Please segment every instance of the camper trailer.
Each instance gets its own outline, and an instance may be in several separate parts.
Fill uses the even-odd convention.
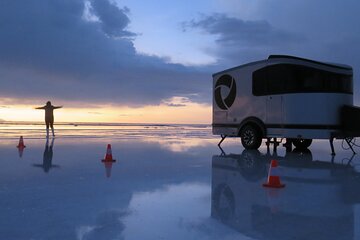
[[[247,149],[255,149],[259,148],[264,138],[269,139],[285,138],[289,140],[298,148],[305,148],[309,147],[313,139],[329,139],[334,155],[333,144],[333,138],[344,138],[350,144],[351,138],[360,136],[360,108],[353,107],[353,71],[351,66],[339,64],[319,62],[292,56],[276,55],[270,55],[267,59],[250,63],[213,74],[213,135],[221,135],[222,139],[219,144],[227,137],[240,137],[243,146]]]

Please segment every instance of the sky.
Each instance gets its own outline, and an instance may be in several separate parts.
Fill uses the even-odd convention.
[[[355,0],[340,1],[310,0],[295,1],[277,0],[222,0],[172,1],[158,0],[150,1],[128,0],[0,0],[0,120],[13,121],[43,121],[44,113],[33,108],[44,105],[50,99],[54,105],[65,106],[55,112],[55,121],[70,122],[188,123],[211,123],[212,73],[252,61],[266,59],[271,54],[288,54],[321,61],[341,63],[351,65],[354,70],[354,104],[360,104],[358,74],[360,67],[360,29],[357,25],[360,21],[360,2]]]

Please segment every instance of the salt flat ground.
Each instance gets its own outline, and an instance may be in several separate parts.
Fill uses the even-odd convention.
[[[315,141],[309,151],[298,151],[286,152],[282,146],[275,153],[272,148],[268,152],[264,143],[258,151],[247,151],[242,148],[239,139],[224,140],[222,153],[216,145],[220,138],[211,135],[211,127],[198,125],[98,126],[58,127],[56,139],[45,140],[43,127],[9,125],[0,127],[0,239],[137,239],[360,239],[360,158],[341,148],[341,141],[336,142],[337,155],[332,159],[327,141]],[[276,158],[281,166],[277,169],[285,189],[269,189],[262,186],[267,180],[269,161]],[[114,163],[102,163],[107,144],[111,143]],[[20,135],[24,136],[26,148],[21,152],[16,147]]]

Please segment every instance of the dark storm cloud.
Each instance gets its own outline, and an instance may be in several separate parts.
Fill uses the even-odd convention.
[[[99,19],[101,23],[102,28],[105,33],[112,37],[130,37],[136,35],[128,31],[124,31],[124,30],[130,22],[129,17],[125,14],[130,10],[126,8],[120,9],[116,6],[112,4],[107,0],[92,0],[91,5],[94,12],[93,12]]]
[[[202,95],[210,90],[202,85],[208,85],[208,75],[180,65],[166,64],[163,59],[137,54],[130,38],[135,35],[127,30],[129,20],[126,14],[128,10],[119,8],[107,0],[91,0],[91,14],[97,17],[97,21],[88,21],[84,16],[85,2],[81,0],[48,0],[26,1],[5,0],[0,2],[0,68],[1,86],[0,91],[1,97],[10,98],[37,99],[48,99],[95,102],[106,102],[125,105],[135,105],[158,104],[161,100],[177,95],[197,93],[198,100],[203,100]]]
[[[199,20],[192,20],[189,22],[184,24],[185,30],[187,27],[196,28],[200,28],[210,34],[217,35],[218,37],[217,42],[222,45],[231,45],[233,46],[240,43],[249,46],[264,46],[270,44],[280,45],[284,43],[294,42],[298,42],[300,38],[288,32],[277,29],[272,26],[265,20],[257,21],[245,21],[241,19],[230,17],[224,14],[214,14],[212,15],[203,17]]]
[[[263,58],[270,49],[283,48],[289,48],[306,40],[305,38],[291,32],[275,28],[269,22],[264,20],[252,21],[245,21],[241,19],[228,16],[224,14],[213,14],[211,15],[205,15],[198,19],[194,19],[188,22],[183,23],[183,27],[185,31],[191,29],[199,29],[207,34],[215,35],[218,46],[217,50],[210,50],[212,54],[219,58],[219,63],[233,63],[235,59],[238,65],[243,60],[250,60]]]

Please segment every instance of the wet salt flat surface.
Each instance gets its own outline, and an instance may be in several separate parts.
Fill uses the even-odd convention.
[[[239,139],[226,139],[223,145],[224,153],[216,145],[220,138],[211,136],[211,128],[207,126],[141,126],[103,127],[58,128],[56,140],[46,141],[42,128],[35,129],[3,127],[0,131],[0,239],[289,239],[360,239],[360,157],[341,148],[341,141],[335,141],[337,155],[332,159],[328,141],[315,141],[308,151],[287,152],[280,146],[275,153],[271,147],[268,152],[264,143],[258,151],[247,151],[242,148]],[[278,159],[281,182],[287,185],[282,189],[269,189],[262,186],[267,179],[269,164],[272,159]],[[103,163],[107,143],[112,145],[114,163]],[[20,135],[24,136],[26,147],[21,154],[16,147]]]

